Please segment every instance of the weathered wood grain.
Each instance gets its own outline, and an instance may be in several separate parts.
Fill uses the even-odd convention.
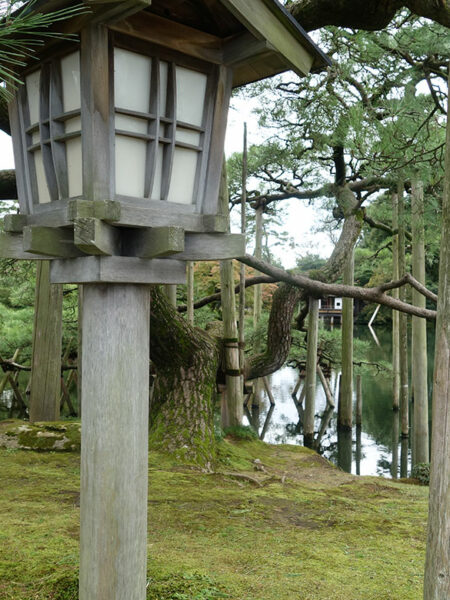
[[[184,232],[183,228],[179,227],[155,227],[155,228],[136,230],[123,230],[123,254],[127,256],[136,256],[140,258],[149,258],[168,256],[181,252],[185,249]]]
[[[48,256],[57,256],[63,258],[68,258],[81,256],[84,254],[74,245],[73,238],[73,231],[69,229],[62,229],[50,227],[38,226],[25,226],[23,232],[23,251],[35,254],[40,254]]]
[[[2,258],[22,260],[49,260],[51,257],[45,255],[26,252],[23,247],[23,236],[19,234],[0,233],[0,257]]]
[[[4,218],[3,227],[4,231],[8,233],[22,233],[23,229],[27,224],[27,216],[20,214],[7,214]]]
[[[85,253],[95,255],[117,255],[121,253],[121,241],[120,230],[109,225],[98,219],[92,218],[79,218],[74,221],[74,227],[73,238],[75,246]]]
[[[245,255],[245,237],[240,234],[201,234],[187,233],[185,237],[185,250],[176,256],[177,260],[202,260],[206,261],[215,260],[225,260],[239,257]]]
[[[146,596],[147,506],[149,357],[149,320],[150,294],[147,286],[133,285],[108,285],[95,284],[84,286],[82,384],[83,411],[82,418],[80,540],[80,600],[106,599],[111,600],[144,600]]]
[[[37,266],[32,353],[32,370],[30,394],[30,422],[58,420],[60,412],[61,372],[62,331],[62,309],[63,291],[61,285],[51,285],[49,276],[50,266],[49,261],[41,261]]]
[[[186,279],[186,266],[184,261],[168,259],[153,259],[149,260],[131,257],[103,256],[93,256],[68,260],[60,260],[52,261],[50,274],[52,283],[126,283],[149,284],[159,283],[178,284],[184,284]]]

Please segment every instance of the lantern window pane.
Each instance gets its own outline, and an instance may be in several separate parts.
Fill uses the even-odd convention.
[[[206,74],[191,70],[177,65],[176,70],[177,110],[176,116],[177,120],[198,126],[202,125],[204,109],[207,78]]]
[[[150,93],[151,71],[152,64],[151,59],[145,56],[119,48],[114,48],[114,70],[115,106],[118,107],[141,112],[148,112],[150,104]]]
[[[177,142],[183,142],[195,146],[199,146],[200,144],[201,137],[199,132],[194,131],[177,127],[176,132],[176,138],[175,138]]]
[[[174,154],[170,186],[167,201],[182,204],[191,204],[193,200],[198,158],[198,151],[182,148],[176,148]]]
[[[116,135],[115,142],[116,186],[116,194],[139,197],[144,197],[144,189],[146,166],[147,144],[145,141],[120,135]]]
[[[116,114],[115,119],[115,128],[120,130],[138,133],[146,134],[148,130],[148,121],[141,119],[120,114]]]
[[[163,165],[163,155],[164,145],[160,143],[156,154],[156,161],[154,177],[153,187],[151,195],[151,199],[156,200],[161,200],[162,181]]]
[[[80,78],[80,57],[79,52],[75,52],[66,56],[61,59],[62,88],[63,96],[63,106],[64,112],[80,109],[81,105]]]
[[[45,204],[50,203],[51,199],[47,183],[43,162],[42,151],[37,149],[34,153],[34,160],[37,186],[38,190],[38,200],[39,204]]]
[[[30,120],[30,124],[35,124],[39,122],[40,102],[40,77],[41,71],[39,70],[32,73],[26,77],[26,86],[28,101],[29,114]]]
[[[81,117],[76,117],[66,120],[65,122],[65,133],[81,132]]]
[[[82,150],[81,137],[77,137],[66,141],[67,173],[68,177],[69,197],[81,196],[83,191],[82,188]]]

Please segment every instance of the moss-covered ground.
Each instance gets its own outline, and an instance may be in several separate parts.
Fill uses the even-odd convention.
[[[220,598],[239,600],[418,600],[421,596],[427,502],[427,488],[368,477],[359,478],[343,473],[309,450],[292,446],[271,446],[261,442],[224,440],[220,444],[218,461],[210,474],[178,463],[163,453],[150,451],[149,480],[148,569],[148,600],[206,600]],[[79,507],[79,454],[75,452],[38,452],[9,448],[0,450],[0,515],[0,600],[75,600],[77,596]]]

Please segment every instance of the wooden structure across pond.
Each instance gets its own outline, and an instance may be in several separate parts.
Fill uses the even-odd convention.
[[[0,256],[24,259],[51,259],[51,280],[55,283],[83,283],[82,402],[80,600],[143,600],[146,595],[148,402],[149,382],[149,283],[185,283],[185,261],[234,258],[244,254],[244,236],[229,234],[227,218],[218,211],[218,198],[228,106],[232,88],[291,69],[301,76],[330,63],[288,12],[276,0],[89,0],[86,11],[54,24],[71,37],[67,39],[45,38],[37,58],[16,73],[23,81],[9,107],[21,214],[8,215],[0,242]],[[19,10],[47,12],[76,4],[69,0],[37,0]]]

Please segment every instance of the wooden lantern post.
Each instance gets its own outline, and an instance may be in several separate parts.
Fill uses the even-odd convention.
[[[0,240],[0,256],[51,261],[51,282],[83,284],[81,506],[80,574],[80,600],[144,600],[146,591],[149,353],[150,283],[181,284],[186,280],[186,261],[231,259],[245,254],[244,235],[227,234],[227,218],[219,213],[218,198],[228,106],[232,88],[293,68],[300,76],[330,63],[294,20],[275,0],[222,0],[179,3],[175,0],[88,0],[90,11],[65,23],[65,31],[75,34],[64,42],[47,39],[39,58],[18,74],[25,82],[9,106],[16,167],[20,214],[7,216]],[[39,11],[51,10],[53,2],[36,2]],[[58,4],[70,6],[70,0],[63,0]]]

